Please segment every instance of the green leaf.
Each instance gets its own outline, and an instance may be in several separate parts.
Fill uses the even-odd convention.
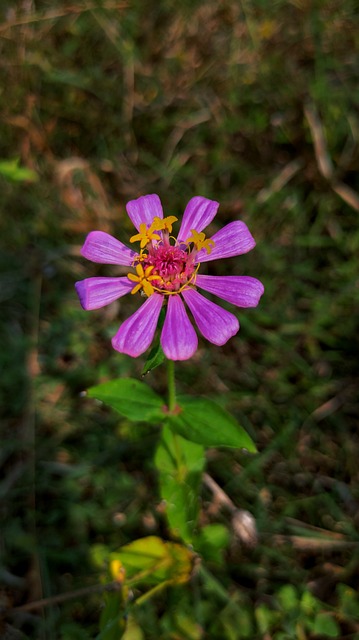
[[[105,605],[101,613],[99,627],[100,625],[100,633],[97,637],[97,640],[119,640],[122,638],[126,628],[126,620],[125,615],[126,613],[121,592],[105,593],[104,598]]]
[[[202,473],[205,463],[204,447],[193,443],[172,432],[166,424],[162,431],[161,439],[156,452],[155,463],[159,473],[160,494],[166,505],[166,514],[172,533],[186,542],[192,542],[193,532],[197,522],[199,506],[199,495]]]
[[[202,528],[195,538],[193,543],[196,551],[207,561],[211,561],[220,564],[223,562],[223,555],[224,549],[229,545],[230,535],[227,527],[221,524],[215,524],[210,524]]]
[[[357,592],[346,584],[338,584],[337,589],[340,604],[339,608],[343,615],[348,619],[357,621],[359,618],[359,600]]]
[[[127,622],[126,630],[123,636],[123,640],[145,640],[144,634],[141,628],[133,616],[129,615]]]
[[[155,423],[163,421],[164,415],[162,409],[165,404],[162,398],[158,395],[146,384],[135,379],[127,378],[123,378],[104,383],[90,388],[87,392],[88,396],[101,401],[108,405],[130,420],[136,422],[144,422]]]
[[[296,589],[293,585],[287,584],[279,589],[277,596],[279,602],[283,610],[287,612],[298,609],[300,603],[298,594]]]
[[[224,638],[227,640],[238,640],[243,638],[247,638],[251,640],[255,637],[257,637],[254,628],[252,610],[251,606],[246,601],[242,601],[237,598],[235,593],[232,598],[228,603],[221,611],[215,623],[216,637]]]
[[[270,633],[274,629],[281,617],[280,613],[272,610],[264,604],[260,604],[255,610],[255,617],[258,628],[261,634]]]
[[[313,630],[315,634],[323,636],[329,638],[337,638],[341,632],[337,623],[334,617],[330,613],[322,612],[323,613],[318,613],[315,619],[314,628]]]
[[[160,343],[160,334],[158,333],[156,340],[149,354],[143,369],[142,372],[142,376],[147,375],[151,371],[164,362],[165,356]],[[157,326],[157,330],[160,331],[163,326],[166,313],[165,309],[166,308],[162,307],[159,318]]]
[[[122,547],[116,552],[110,553],[110,562],[115,562],[119,560],[125,569],[126,575],[126,583],[128,580],[131,586],[140,584],[157,585],[181,584],[188,581],[192,573],[194,555],[192,551],[186,547],[178,543],[164,541],[160,538],[155,536],[148,536],[134,541]]]
[[[160,344],[153,346],[150,352],[142,371],[142,376],[147,375],[151,371],[163,363],[165,359],[164,353]]]
[[[321,606],[320,601],[309,591],[305,591],[301,598],[300,604],[300,608],[306,618],[313,617],[316,612],[317,613]]]
[[[196,619],[187,614],[184,611],[178,610],[174,612],[172,618],[174,628],[172,634],[171,632],[171,637],[176,638],[182,638],[185,640],[202,640],[203,636],[203,630],[196,620]]]
[[[102,610],[99,623],[100,633],[97,637],[97,640],[119,640],[124,634],[126,627],[126,617],[128,605],[128,588],[124,584],[125,572],[121,564],[117,562],[114,570],[111,566],[112,572],[111,578],[118,581],[118,588],[112,592],[103,592],[104,607]]]
[[[32,170],[25,167],[19,167],[19,158],[15,158],[10,160],[4,160],[0,161],[0,174],[4,177],[10,181],[15,182],[21,182],[23,181],[34,182],[38,180],[38,176],[35,171]]]
[[[212,447],[225,446],[245,449],[251,452],[256,452],[256,447],[249,435],[245,431],[228,412],[211,400],[204,398],[197,398],[189,396],[183,396],[178,398],[178,403],[181,409],[179,413],[175,415],[170,415],[169,419],[172,429],[185,438],[193,442],[198,443],[206,447]]]
[[[109,552],[104,545],[98,546],[94,555],[97,563],[107,564],[109,579],[118,581],[119,585],[118,590],[104,593],[105,606],[101,614],[100,623],[101,632],[96,640],[116,640],[124,637],[129,638],[133,637],[140,638],[140,628],[136,627],[135,623],[126,625],[126,620],[129,603],[129,594],[132,587],[146,586],[151,588],[136,599],[136,604],[140,604],[162,589],[172,585],[179,585],[188,581],[192,574],[195,555],[189,548],[178,543],[164,541],[160,537],[150,536],[133,541],[114,552]]]

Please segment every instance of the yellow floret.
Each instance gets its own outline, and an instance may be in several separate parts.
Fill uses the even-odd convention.
[[[172,224],[178,220],[175,216],[169,216],[163,219],[156,216],[154,218],[150,228],[152,231],[165,230],[169,232],[170,234],[172,231]]]
[[[140,246],[142,250],[151,240],[160,240],[160,235],[153,233],[154,229],[152,229],[152,224],[148,229],[146,223],[141,223],[140,226],[139,233],[131,237],[130,240],[131,243],[135,242],[140,241]]]
[[[210,254],[216,243],[211,239],[206,239],[204,232],[198,232],[194,229],[190,229],[192,234],[186,241],[186,244],[193,243],[197,250],[202,250],[200,249],[205,248],[208,254]]]
[[[154,267],[149,265],[144,271],[142,264],[138,264],[136,267],[136,274],[130,273],[127,274],[128,279],[133,282],[136,283],[134,287],[131,291],[131,294],[134,294],[141,290],[142,288],[147,297],[148,297],[154,293],[154,289],[151,280],[157,279],[157,275],[150,275]]]

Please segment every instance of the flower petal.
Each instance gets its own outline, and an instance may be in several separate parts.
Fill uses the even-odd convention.
[[[201,288],[239,307],[256,307],[264,290],[263,284],[255,278],[248,276],[221,276],[197,275],[196,280],[196,285]]]
[[[256,244],[245,223],[241,221],[235,221],[226,225],[210,238],[216,243],[209,255],[205,249],[199,251],[196,258],[196,262],[203,262],[240,255],[249,252]]]
[[[115,300],[123,296],[131,291],[133,287],[133,283],[130,282],[127,277],[116,277],[112,278],[108,277],[93,277],[75,283],[75,287],[80,300],[81,306],[86,310],[91,310],[100,308],[109,304]]]
[[[88,235],[82,248],[81,252],[84,257],[93,262],[104,264],[113,264],[125,266],[132,264],[134,258],[137,254],[111,235],[105,232],[99,231],[91,231]]]
[[[151,195],[142,196],[137,199],[128,202],[126,206],[127,213],[135,227],[139,230],[141,223],[145,223],[148,227],[152,222],[154,217],[156,216],[162,219],[163,217],[163,211],[159,195],[153,194]]]
[[[185,289],[182,294],[194,317],[196,323],[200,331],[207,340],[219,346],[223,345],[233,336],[239,331],[239,323],[237,319],[234,315],[206,298],[193,289]]]
[[[182,301],[179,295],[170,295],[169,297],[165,320],[161,336],[161,345],[165,355],[168,359],[175,360],[185,360],[190,358],[196,350],[198,345],[198,339],[195,331],[189,319]]]
[[[217,212],[219,206],[218,202],[210,200],[201,196],[196,196],[189,201],[184,212],[180,229],[177,240],[184,243],[191,235],[191,230],[194,229],[198,232],[201,232],[204,228],[210,224]]]
[[[150,345],[153,339],[157,325],[158,319],[162,305],[163,298],[160,294],[154,293],[145,302],[136,312],[123,322],[115,336],[112,339],[112,345],[114,349],[120,352],[136,357],[144,353]]]

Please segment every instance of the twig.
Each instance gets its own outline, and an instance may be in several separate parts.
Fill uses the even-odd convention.
[[[319,170],[323,177],[328,180],[333,191],[345,202],[355,210],[359,212],[359,195],[350,187],[342,182],[336,180],[333,165],[327,149],[323,126],[316,109],[313,104],[307,104],[304,108],[304,113],[310,129],[313,141],[315,155]]]
[[[258,193],[257,200],[259,203],[263,203],[267,201],[273,194],[279,192],[293,177],[299,170],[303,168],[304,163],[302,159],[296,159],[285,165],[285,166],[280,172],[272,181],[269,187],[263,189]]]
[[[215,498],[222,506],[227,507],[231,511],[235,511],[236,508],[233,502],[229,497],[210,475],[204,472],[203,479],[204,483],[212,492]]]
[[[316,109],[313,104],[307,104],[304,108],[304,112],[310,129],[313,141],[315,154],[320,173],[329,181],[333,180],[334,171],[332,162],[328,152],[323,127]]]
[[[275,535],[270,537],[270,539],[274,546],[289,544],[294,548],[301,551],[317,553],[329,553],[340,550],[349,549],[359,549],[359,543],[354,541],[341,540],[325,539],[321,537],[311,537],[292,535]]]
[[[94,585],[89,587],[85,587],[74,591],[65,593],[31,602],[25,604],[11,609],[12,612],[29,611],[42,608],[48,606],[65,602],[69,600],[89,595],[106,591],[116,591],[121,589],[122,583],[118,580],[113,581],[113,582],[102,585]]]
[[[80,6],[75,5],[64,8],[61,10],[54,10],[46,12],[41,15],[40,13],[34,13],[25,17],[5,22],[0,25],[0,33],[14,27],[30,24],[30,23],[56,19],[73,14],[80,14],[89,11],[93,11],[100,8],[110,10],[121,10],[127,8],[128,4],[127,2],[109,2],[99,7],[97,3]]]
[[[258,541],[258,536],[255,519],[249,511],[237,508],[229,497],[215,481],[212,477],[205,473],[203,477],[204,482],[211,491],[218,503],[229,510],[232,515],[231,523],[233,531],[239,540],[248,547],[255,547]]]
[[[354,209],[359,212],[359,195],[355,191],[345,184],[341,182],[337,182],[337,183],[333,185],[333,190],[350,206]]]

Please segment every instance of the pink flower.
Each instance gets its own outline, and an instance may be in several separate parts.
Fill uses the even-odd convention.
[[[93,262],[104,264],[113,264],[130,267],[131,271],[125,277],[92,277],[76,283],[76,288],[82,307],[87,310],[100,308],[127,294],[140,292],[146,299],[142,306],[122,324],[112,340],[112,345],[117,351],[136,357],[146,351],[153,339],[163,303],[167,305],[165,320],[161,334],[161,345],[166,357],[173,360],[186,360],[195,353],[198,343],[197,336],[188,316],[184,301],[189,309],[199,330],[206,339],[217,345],[223,345],[239,331],[239,324],[236,316],[200,294],[197,289],[202,289],[239,307],[256,307],[265,288],[259,280],[248,276],[221,276],[199,275],[200,263],[245,254],[256,245],[246,225],[240,221],[231,222],[208,239],[203,232],[217,213],[219,203],[200,196],[191,199],[185,210],[177,239],[172,238],[172,225],[178,219],[173,216],[164,217],[159,196],[152,194],[131,201],[126,206],[127,212],[138,232],[130,238],[130,243],[139,243],[138,251],[134,251],[107,233],[100,231],[90,232],[82,249],[82,255]]]

